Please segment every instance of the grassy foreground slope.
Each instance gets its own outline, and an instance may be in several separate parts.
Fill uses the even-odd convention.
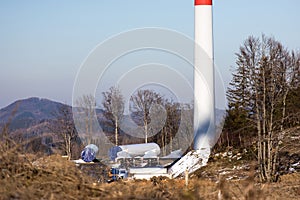
[[[114,182],[109,184],[105,183],[100,183],[86,175],[75,166],[75,164],[64,159],[57,155],[38,158],[31,155],[24,155],[17,153],[14,148],[6,149],[1,146],[0,166],[1,170],[0,185],[0,199],[103,199],[216,199],[221,195],[225,199],[299,199],[300,195],[300,174],[298,173],[283,175],[278,183],[268,184],[260,184],[256,182],[251,168],[251,164],[244,162],[245,166],[249,164],[250,168],[241,169],[236,167],[236,169],[240,169],[239,173],[245,173],[245,178],[235,178],[229,179],[225,176],[220,176],[214,179],[206,175],[210,173],[221,172],[219,169],[231,169],[227,162],[221,161],[213,161],[199,173],[203,175],[192,175],[186,187],[184,179],[166,179],[162,177],[153,178],[149,181],[143,180],[138,180]]]

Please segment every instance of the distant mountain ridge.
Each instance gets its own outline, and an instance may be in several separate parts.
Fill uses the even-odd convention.
[[[59,117],[60,109],[63,107],[67,107],[71,108],[71,106],[69,105],[53,101],[48,99],[35,97],[30,98],[18,100],[4,108],[0,109],[0,127],[3,127],[4,124],[9,123],[9,127],[10,131],[14,131],[18,129],[26,129],[37,125],[46,121],[55,121]],[[103,116],[102,113],[104,112],[100,109],[96,109],[96,114],[97,112],[98,119],[102,120]]]
[[[71,108],[71,106],[43,98],[32,97],[26,99],[18,100],[4,108],[0,109],[0,131],[4,124],[9,123],[9,127],[10,131],[14,131],[20,129],[32,129],[32,127],[41,127],[36,125],[41,124],[46,121],[51,122],[49,121],[55,122],[59,115],[59,110],[64,106]],[[104,124],[107,124],[102,109],[96,109],[98,121],[101,125],[103,129],[109,132],[114,132],[111,130]],[[224,117],[225,111],[223,110],[216,109],[216,119],[217,123],[220,123]],[[131,118],[137,120],[137,116],[132,115],[132,116],[125,115],[123,119]]]
[[[10,129],[15,130],[21,128],[27,128],[33,125],[38,123],[42,120],[51,120],[56,118],[55,114],[61,106],[67,106],[64,104],[56,102],[47,99],[41,98],[33,97],[31,98],[19,100],[15,102],[0,110],[0,126],[6,123],[10,123]]]

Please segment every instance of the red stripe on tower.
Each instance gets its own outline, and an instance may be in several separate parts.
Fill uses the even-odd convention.
[[[195,5],[212,5],[212,0],[195,0]]]

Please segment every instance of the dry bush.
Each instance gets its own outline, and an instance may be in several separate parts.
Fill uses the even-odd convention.
[[[72,163],[64,159],[59,155],[37,158],[36,156],[23,154],[19,145],[15,144],[9,137],[2,137],[3,141],[0,144],[0,167],[1,171],[0,184],[0,199],[63,199],[61,198],[70,199],[82,199],[87,196],[94,197],[100,197],[106,194],[99,188],[93,187],[92,180],[86,176]],[[9,134],[1,134],[7,136]]]
[[[266,193],[267,200],[280,199],[288,199],[292,200],[296,199],[300,199],[300,174],[298,173],[294,173],[290,174],[284,175],[280,177],[280,181],[277,183],[262,185],[263,188]]]

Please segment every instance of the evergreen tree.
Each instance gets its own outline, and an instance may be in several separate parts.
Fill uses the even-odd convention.
[[[257,142],[257,155],[260,180],[270,182],[276,180],[276,175],[278,164],[278,154],[281,136],[286,126],[287,116],[287,105],[292,106],[289,98],[298,98],[299,94],[294,97],[290,92],[297,90],[299,86],[299,55],[289,51],[279,42],[272,38],[267,37],[263,35],[262,38],[249,37],[241,47],[239,53],[237,53],[236,70],[233,74],[233,78],[227,92],[228,104],[227,117],[225,121],[224,132],[229,145],[240,145],[246,139],[253,138],[253,133],[255,133]],[[237,137],[239,138],[237,143]]]

